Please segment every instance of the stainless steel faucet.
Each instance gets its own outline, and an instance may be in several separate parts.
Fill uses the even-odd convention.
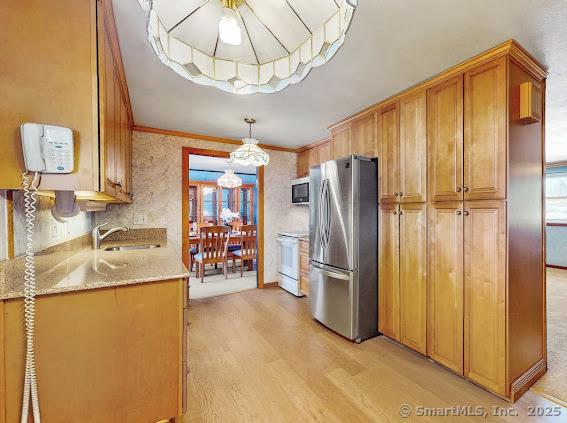
[[[92,248],[97,250],[100,249],[100,245],[102,240],[103,240],[111,234],[118,231],[127,231],[130,230],[126,227],[116,227],[110,229],[101,236],[99,229],[102,227],[107,225],[109,223],[105,223],[95,227],[92,231]]]

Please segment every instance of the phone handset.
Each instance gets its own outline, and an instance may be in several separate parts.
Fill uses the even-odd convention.
[[[60,174],[71,173],[74,167],[74,146],[72,129],[56,126],[31,123],[25,123],[21,125],[21,136],[25,167],[29,171]]]

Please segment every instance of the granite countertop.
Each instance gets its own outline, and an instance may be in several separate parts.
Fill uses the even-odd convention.
[[[88,246],[79,250],[74,254],[48,268],[37,273],[37,296],[68,292],[111,287],[157,281],[184,278],[190,275],[181,260],[178,251],[167,244],[165,240],[155,242],[140,240],[115,240],[103,243],[100,250],[94,250]],[[0,300],[23,297],[23,281],[22,270],[19,266],[13,270],[5,269],[6,276],[21,279],[22,283],[11,289],[0,291]],[[103,251],[106,247],[124,245],[139,245],[141,244],[160,244],[159,248],[117,251]]]

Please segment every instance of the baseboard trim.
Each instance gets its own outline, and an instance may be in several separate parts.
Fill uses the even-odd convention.
[[[567,270],[567,266],[556,265],[546,264],[546,267],[558,269]]]
[[[527,371],[521,376],[513,382],[511,387],[510,394],[510,398],[512,402],[515,402],[546,372],[547,368],[546,360],[542,358]]]
[[[278,282],[277,281],[275,282],[266,282],[264,283],[264,287],[263,287],[264,289],[269,288],[277,287],[278,286]]]

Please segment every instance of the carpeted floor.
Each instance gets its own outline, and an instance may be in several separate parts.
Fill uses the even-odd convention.
[[[214,269],[214,265],[207,265],[203,284],[200,279],[195,277],[195,271],[190,273],[190,299],[198,299],[211,297],[253,289],[257,287],[257,282],[256,271],[245,271],[242,278],[238,267],[234,274],[229,266],[228,279],[225,278],[222,272],[222,268]]]
[[[531,389],[535,392],[557,402],[561,403],[563,406],[567,406],[567,270],[548,268],[547,273],[547,359],[548,369],[546,373]]]

